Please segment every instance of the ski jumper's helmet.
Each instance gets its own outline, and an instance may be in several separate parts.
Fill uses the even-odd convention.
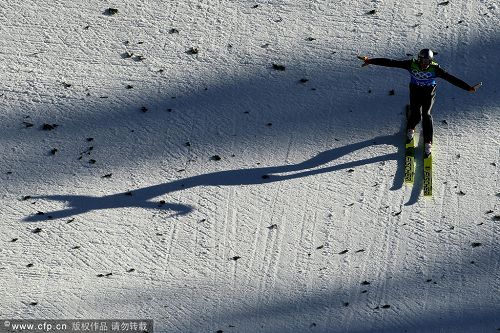
[[[418,58],[421,59],[429,59],[431,61],[433,60],[434,54],[432,50],[428,49],[422,49],[419,53]]]

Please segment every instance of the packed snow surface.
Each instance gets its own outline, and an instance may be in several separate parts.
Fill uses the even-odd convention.
[[[499,174],[500,122],[500,6],[497,0],[410,1],[244,0],[129,1],[3,0],[0,4],[1,111],[0,116],[0,318],[95,319],[154,318],[156,332],[263,332],[268,333],[313,332],[377,333],[388,332],[497,332],[500,328]],[[422,136],[418,127],[417,177],[413,187],[403,182],[404,111],[408,100],[409,74],[403,70],[372,66],[362,67],[358,55],[404,59],[414,57],[421,48],[432,48],[441,67],[470,84],[484,83],[474,94],[440,80],[434,111],[434,197],[422,197]]]

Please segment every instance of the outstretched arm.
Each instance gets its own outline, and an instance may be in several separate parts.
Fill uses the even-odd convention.
[[[402,60],[402,61],[384,58],[375,58],[371,59],[366,56],[358,56],[358,59],[363,60],[364,62],[362,66],[373,65],[375,65],[387,67],[392,67],[405,69],[409,69],[411,65],[411,61],[406,60]]]
[[[436,71],[437,76],[444,79],[454,85],[470,92],[476,92],[478,88],[483,84],[479,83],[473,86],[471,86],[462,80],[450,74],[441,68],[439,66]]]

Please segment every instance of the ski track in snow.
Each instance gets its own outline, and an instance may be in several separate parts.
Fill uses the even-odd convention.
[[[0,318],[50,318],[54,319],[153,318],[156,332],[341,332],[345,333],[392,332],[494,332],[500,330],[499,228],[500,101],[497,82],[500,27],[500,5],[495,1],[377,1],[275,0],[250,2],[237,0],[198,0],[179,2],[126,2],[5,1],[0,4],[0,59],[2,67],[1,111],[0,210]],[[477,94],[469,94],[440,80],[434,110],[434,198],[426,199],[421,194],[422,162],[418,162],[415,186],[403,185],[403,113],[407,98],[407,72],[371,66],[362,69],[356,55],[407,58],[425,46],[437,50],[437,59],[445,69],[469,83],[484,82]],[[104,15],[108,7],[119,9],[116,15]],[[42,131],[43,124],[55,127]]]

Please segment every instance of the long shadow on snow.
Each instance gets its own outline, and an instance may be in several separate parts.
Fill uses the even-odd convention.
[[[274,120],[289,131],[295,131],[300,136],[305,135],[314,130],[326,135],[329,130],[328,126],[319,125],[317,119],[328,117],[330,123],[336,122],[337,128],[343,127],[347,130],[338,135],[346,135],[353,122],[358,126],[357,130],[383,131],[382,124],[386,124],[394,119],[390,112],[378,112],[385,107],[379,105],[386,99],[373,100],[370,96],[356,100],[348,100],[342,96],[331,100],[324,98],[327,94],[309,96],[297,89],[295,99],[300,102],[295,110],[283,110],[281,103],[283,98],[290,99],[290,93],[284,94],[286,86],[280,85],[281,79],[264,80],[264,77],[255,77],[249,81],[244,80],[235,86],[240,88],[233,91],[234,86],[223,85],[214,90],[216,96],[187,94],[183,100],[189,101],[191,114],[183,114],[176,118],[162,114],[159,118],[145,120],[142,114],[131,113],[134,107],[125,107],[123,113],[112,117],[104,113],[89,120],[84,113],[81,118],[67,124],[68,133],[78,132],[79,128],[87,126],[93,128],[102,123],[112,123],[113,117],[117,117],[115,127],[124,129],[117,132],[116,141],[121,143],[108,148],[114,151],[129,148],[123,159],[129,161],[140,158],[151,158],[152,153],[149,147],[154,142],[169,140],[159,133],[172,133],[172,137],[186,138],[194,135],[184,124],[187,119],[196,119],[200,114],[205,114],[198,123],[197,132],[201,132],[208,143],[200,142],[200,150],[213,149],[214,145],[220,146],[219,137],[213,133],[213,123],[224,124],[228,121],[238,125],[235,131],[244,133],[248,139],[250,133],[263,134],[258,124],[250,122],[242,124],[241,120],[233,112],[241,102],[242,96],[241,91],[248,93],[245,100],[253,100],[265,96],[263,100],[252,107],[252,111],[260,115],[258,110],[267,105],[270,111],[266,118]],[[194,209],[190,205],[169,203],[159,207],[157,203],[149,201],[154,197],[191,187],[202,186],[260,184],[301,177],[389,159],[395,159],[395,156],[388,155],[364,161],[355,161],[349,164],[335,166],[318,170],[307,170],[309,165],[326,163],[368,145],[369,141],[324,152],[312,159],[296,165],[242,170],[233,170],[197,176],[173,182],[140,189],[134,192],[132,196],[121,193],[101,197],[66,195],[50,195],[38,197],[69,203],[69,208],[56,212],[49,213],[54,219],[81,214],[89,211],[124,207],[160,208],[173,211],[177,214],[186,214]],[[157,123],[165,123],[163,127],[153,127],[154,131],[136,131],[136,141],[150,144],[138,144],[130,140],[129,125],[143,124],[144,128]],[[370,80],[369,86],[381,85],[393,88],[383,79],[360,69],[359,75]],[[332,86],[333,82],[328,80],[324,72],[313,71],[310,76],[320,85]],[[415,204],[419,199],[421,183],[418,178],[407,205]],[[482,48],[487,57],[492,57],[493,43],[475,43],[470,49]],[[488,103],[494,104],[498,96],[486,85],[479,93],[490,91]],[[484,78],[485,84],[493,79],[486,68],[475,74]],[[396,77],[403,77],[406,73],[394,71],[392,74],[388,69],[374,68],[377,73],[390,73]],[[153,97],[159,109],[170,106],[170,102]],[[468,103],[475,104],[464,97],[460,108],[469,112],[476,108],[468,107]],[[449,117],[454,117],[453,110],[435,107],[438,113],[445,113]],[[24,221],[39,221],[47,218],[44,215],[29,216]],[[342,82],[349,78],[348,72],[337,74],[336,82]],[[172,144],[165,149],[175,156],[179,145]],[[374,112],[378,114],[376,122],[372,123],[365,121],[372,118]],[[41,138],[33,133],[32,136],[24,139],[36,141]],[[274,174],[302,171],[291,175],[276,175]],[[375,110],[365,108],[367,103],[373,104]],[[391,111],[395,108],[392,100],[388,106]],[[40,178],[39,174],[32,172],[29,176]],[[318,113],[312,117],[306,109]],[[354,109],[355,113],[346,113],[345,109]],[[265,174],[271,174],[268,179],[261,178]],[[283,133],[274,133],[274,139]],[[400,167],[396,174],[403,174]],[[277,93],[281,93],[280,98],[275,98]],[[121,160],[117,159],[109,168]],[[462,76],[459,71],[452,73]],[[287,75],[283,80],[291,79]],[[219,110],[226,110],[222,115]],[[104,147],[102,154],[107,154]],[[466,80],[473,82],[471,77]],[[106,131],[104,127],[99,130]]]
[[[204,174],[144,188],[129,192],[124,192],[100,197],[73,195],[58,195],[36,196],[35,199],[44,199],[63,202],[68,204],[69,208],[44,214],[32,215],[23,220],[29,222],[35,222],[50,219],[64,218],[98,210],[131,207],[168,210],[174,211],[174,215],[186,215],[194,210],[193,206],[182,204],[153,202],[151,199],[167,194],[201,186],[224,186],[255,185],[271,183],[342,170],[379,162],[394,160],[398,161],[398,169],[394,178],[392,189],[400,189],[403,183],[404,166],[400,157],[402,153],[396,152],[321,168],[317,168],[359,150],[375,145],[394,145],[401,151],[401,132],[391,135],[381,136],[376,138],[325,151],[308,160],[298,164],[235,170],[230,170]]]

